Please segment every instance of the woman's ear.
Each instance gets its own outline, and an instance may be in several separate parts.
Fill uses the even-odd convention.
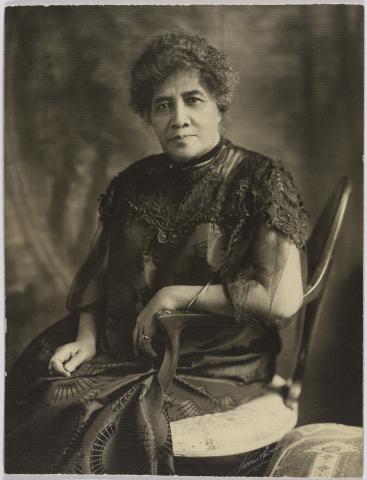
[[[218,111],[217,116],[219,131],[223,125],[223,113],[218,107]]]
[[[222,114],[221,110],[218,109],[218,124],[219,126],[222,124],[223,116],[223,112]]]
[[[221,135],[224,135],[225,131],[225,117],[224,112],[223,112],[218,109],[218,129]]]

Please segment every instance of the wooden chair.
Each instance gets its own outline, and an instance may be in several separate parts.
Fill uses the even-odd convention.
[[[173,449],[176,461],[184,465],[193,465],[200,466],[200,462],[215,465],[218,460],[229,459],[228,463],[258,449],[274,444],[295,427],[298,417],[298,402],[301,392],[307,357],[318,317],[333,259],[336,241],[341,228],[351,190],[350,181],[343,176],[338,183],[317,222],[307,243],[307,255],[309,280],[304,296],[303,304],[298,314],[297,321],[301,322],[301,339],[294,372],[291,378],[285,380],[276,375],[269,386],[266,394],[228,412],[217,413],[188,418],[171,423]],[[159,317],[160,326],[165,333],[166,341],[165,355],[158,374],[159,381],[166,392],[175,374],[179,355],[180,335],[185,328],[205,325],[209,328],[225,328],[234,322],[232,318],[214,315],[181,311],[165,311]],[[205,470],[199,473],[187,472],[192,475],[205,474]]]

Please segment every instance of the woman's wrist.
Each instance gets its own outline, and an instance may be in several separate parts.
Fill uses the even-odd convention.
[[[159,291],[159,295],[162,300],[158,303],[162,303],[162,308],[165,308],[175,310],[185,309],[192,299],[200,292],[203,286],[179,285],[170,286],[164,287]]]
[[[82,312],[80,316],[79,323],[79,327],[76,339],[76,342],[80,343],[89,348],[95,348],[97,341],[97,331],[95,317],[91,312]]]
[[[201,310],[221,315],[234,316],[234,310],[232,305],[229,301],[224,292],[222,284],[206,285],[200,286],[183,285],[173,286],[169,286],[162,288],[159,292],[158,309],[177,310],[187,309],[188,305],[192,304],[192,310]]]
[[[96,347],[97,340],[95,336],[94,335],[84,334],[78,334],[75,340],[77,343],[82,344],[90,348],[92,347]]]

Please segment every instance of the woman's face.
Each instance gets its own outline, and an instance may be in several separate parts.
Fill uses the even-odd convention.
[[[150,122],[160,142],[162,149],[174,159],[180,162],[184,162],[194,157],[200,156],[208,151],[218,143],[220,135],[219,131],[221,116],[214,98],[211,94],[200,82],[198,74],[194,71],[180,70],[175,72],[156,88],[153,95],[150,114]]]

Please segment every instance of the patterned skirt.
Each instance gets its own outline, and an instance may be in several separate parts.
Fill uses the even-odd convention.
[[[271,380],[275,366],[275,352],[281,347],[272,340],[262,352],[260,347],[253,353],[243,353],[227,337],[224,344],[231,345],[232,356],[220,348],[212,349],[210,354],[195,356],[187,347],[169,390],[164,392],[156,377],[160,362],[141,358],[125,361],[117,353],[97,353],[94,359],[81,365],[69,377],[49,376],[47,366],[56,347],[75,340],[79,319],[74,315],[69,315],[39,335],[23,352],[7,376],[6,386],[5,439],[5,473],[42,474],[68,473],[84,474],[175,474],[170,422],[191,416],[225,411],[262,394],[264,385]]]

